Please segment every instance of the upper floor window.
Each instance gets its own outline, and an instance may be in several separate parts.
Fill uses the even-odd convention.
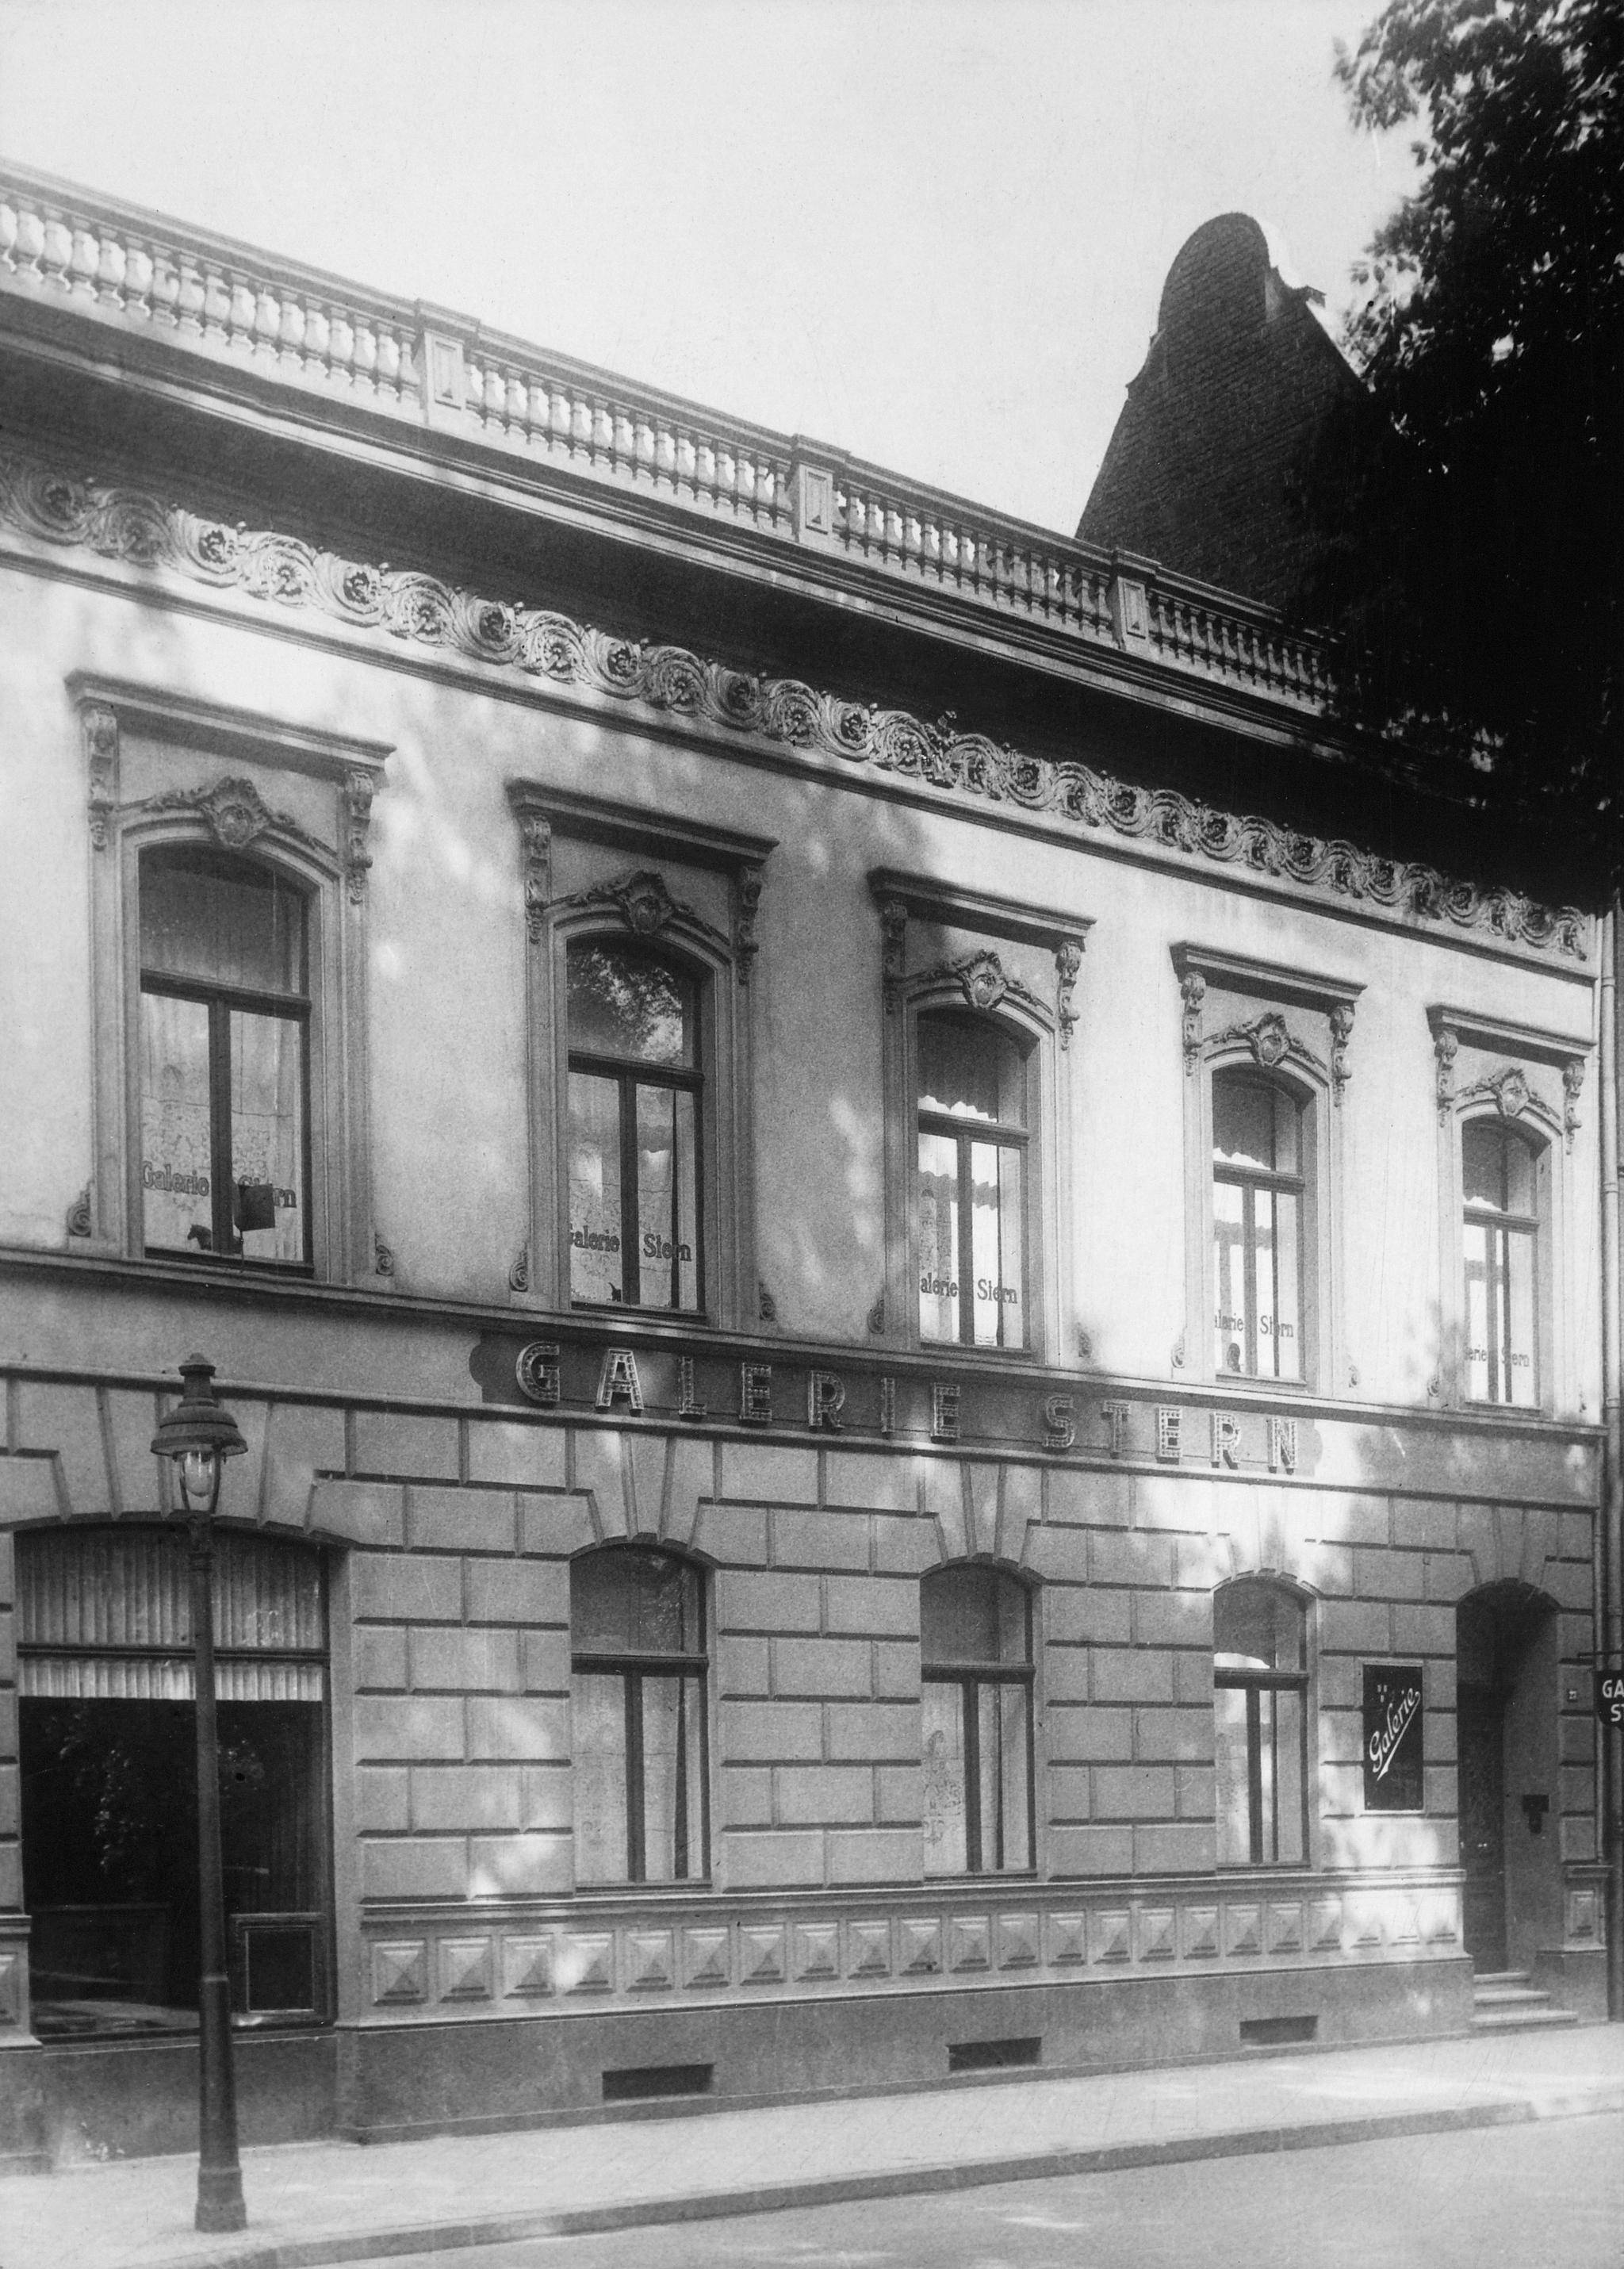
[[[1476,1119],[1462,1126],[1461,1148],[1466,1393],[1471,1400],[1529,1407],[1538,1404],[1539,1158],[1537,1149],[1524,1135],[1499,1119]]]
[[[921,1588],[925,1844],[927,1876],[1030,1870],[1033,1866],[1032,1593],[1013,1576],[994,1567],[975,1563],[948,1566],[925,1575]]]
[[[1303,1108],[1280,1084],[1236,1070],[1221,1070],[1213,1078],[1214,1363],[1216,1372],[1296,1381],[1303,1378],[1303,1223],[1304,1198]]]
[[[1249,1578],[1222,1586],[1214,1600],[1217,1851],[1221,1865],[1302,1865],[1307,1851],[1307,1664],[1305,1616],[1298,1596],[1281,1585]]]
[[[919,1337],[983,1347],[1022,1349],[1030,1343],[1027,1308],[1028,1101],[1026,1055],[1009,1034],[990,1018],[932,1012],[917,1018],[918,1106],[917,1234]]]
[[[567,956],[569,1262],[572,1300],[694,1312],[704,1305],[702,1210],[703,1077],[699,1066],[698,988],[693,979],[674,963],[635,944],[594,936],[570,944]]]
[[[707,1655],[703,1581],[696,1565],[657,1548],[611,1545],[586,1554],[572,1563],[571,1583],[576,1875],[579,1883],[692,1881],[708,1874]]]
[[[140,1187],[144,1249],[305,1268],[312,1261],[309,1187],[309,1031],[311,1012],[305,896],[270,868],[198,844],[181,844],[146,850],[139,861],[139,1018]]]

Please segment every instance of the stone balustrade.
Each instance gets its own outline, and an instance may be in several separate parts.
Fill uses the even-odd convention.
[[[17,166],[0,167],[0,295],[35,297],[291,385],[447,432],[589,480],[645,492],[686,510],[742,524],[761,535],[1040,626],[1063,639],[1110,647],[1183,675],[1219,681],[1298,709],[1318,708],[1327,690],[1324,653],[1318,642],[1289,632],[1270,610],[971,504],[797,437],[780,435],[491,333],[471,319],[363,289]]]

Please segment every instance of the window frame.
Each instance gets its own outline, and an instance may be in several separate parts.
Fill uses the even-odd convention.
[[[217,704],[78,672],[68,679],[85,755],[90,849],[92,1166],[86,1198],[69,1215],[69,1248],[167,1268],[304,1276],[334,1283],[376,1281],[380,1254],[372,1209],[366,964],[370,812],[390,744],[313,730]],[[273,872],[305,898],[307,1016],[305,1062],[307,1262],[299,1265],[146,1248],[142,1179],[140,891],[142,857],[150,852],[185,847],[223,853]]]
[[[629,1537],[592,1545],[571,1557],[571,1634],[572,1787],[578,1754],[573,1734],[577,1677],[617,1677],[624,1681],[622,1699],[625,1749],[627,1874],[581,1883],[577,1866],[576,1887],[592,1891],[635,1889],[690,1892],[712,1884],[715,1835],[712,1779],[715,1753],[712,1724],[713,1622],[706,1567],[694,1556],[645,1537]],[[577,1649],[573,1622],[574,1570],[592,1559],[628,1558],[638,1553],[655,1556],[693,1575],[701,1644],[699,1650],[663,1655],[643,1651]],[[649,1877],[646,1872],[646,1785],[644,1776],[643,1687],[649,1677],[676,1681],[679,1688],[678,1725],[680,1743],[683,1721],[681,1704],[690,1686],[698,1690],[700,1756],[691,1768],[698,1796],[701,1848],[698,1870],[669,1877]],[[675,1813],[674,1844],[687,1833],[686,1807],[678,1802]]]
[[[1241,1248],[1246,1279],[1246,1352],[1251,1359],[1236,1372],[1219,1364],[1214,1352],[1214,1374],[1269,1386],[1300,1386],[1303,1381],[1266,1373],[1258,1368],[1259,1300],[1255,1297],[1259,1242],[1256,1225],[1257,1192],[1295,1196],[1299,1201],[1295,1304],[1300,1335],[1299,1370],[1305,1374],[1310,1342],[1306,1327],[1308,1260],[1313,1220],[1309,1166],[1311,1134],[1307,1118],[1312,1105],[1294,1083],[1251,1066],[1231,1063],[1215,1067],[1211,1073],[1211,1105],[1215,1131],[1219,1086],[1226,1082],[1286,1100],[1296,1112],[1299,1166],[1294,1172],[1219,1164],[1214,1139],[1209,1174],[1213,1186],[1236,1187],[1242,1192]],[[1214,1216],[1213,1255],[1214,1344],[1219,1332],[1216,1201],[1209,1199]],[[1279,1231],[1274,1238],[1274,1318],[1279,1323]]]
[[[220,853],[221,859],[268,875],[299,897],[303,923],[304,984],[300,993],[277,994],[150,969],[141,957],[140,877],[150,861],[178,846],[148,843],[138,852],[137,920],[137,1002],[148,997],[175,999],[204,1007],[208,1016],[210,1175],[211,1247],[194,1256],[174,1247],[154,1246],[146,1237],[144,1195],[142,1199],[144,1255],[150,1259],[204,1259],[270,1275],[308,1277],[313,1272],[312,1093],[312,974],[320,965],[319,941],[312,943],[313,910],[310,896],[278,863],[244,854]],[[293,1024],[299,1031],[301,1090],[300,1162],[305,1196],[301,1255],[297,1261],[283,1261],[233,1252],[231,1197],[237,1179],[231,1171],[230,1021],[233,1012],[244,1012]],[[137,1030],[137,1126],[144,1122],[145,1098],[139,1066],[140,1034]]]
[[[527,779],[509,779],[506,789],[519,831],[524,913],[530,1174],[528,1216],[508,1282],[514,1305],[549,1312],[635,1315],[641,1324],[692,1330],[754,1328],[761,1316],[755,1210],[753,1031],[757,927],[765,863],[777,841],[674,816],[656,820],[606,802]],[[698,1025],[695,1069],[700,1084],[699,1272],[701,1305],[697,1310],[593,1304],[576,1310],[570,1275],[568,949],[591,940],[641,943],[681,968],[696,983]],[[565,863],[582,887],[560,891],[557,869]],[[706,899],[702,907],[685,898],[690,888]]]
[[[914,1165],[909,1204],[914,1281],[919,1282],[922,1245],[920,1179],[924,1170],[918,1164],[919,1138],[926,1134],[954,1142],[956,1153],[956,1198],[961,1280],[957,1295],[958,1328],[953,1339],[927,1335],[919,1323],[920,1290],[914,1302],[915,1327],[921,1349],[954,1349],[981,1355],[1030,1354],[1032,1318],[1041,1313],[1041,1300],[1032,1298],[1040,1244],[1033,1231],[1031,1194],[1036,1144],[1033,1128],[1035,1090],[1039,1085],[1036,1034],[995,1012],[915,1002],[912,1016],[910,1059],[912,1068]],[[964,1223],[973,1218],[971,1149],[977,1144],[1018,1150],[1022,1162],[1020,1238],[1022,1288],[1026,1302],[1022,1347],[1006,1349],[1001,1340],[990,1345],[975,1340],[973,1232],[967,1238]],[[936,1020],[967,1030],[986,1029],[1013,1045],[1020,1059],[1022,1110],[1022,1122],[985,1121],[926,1110],[921,1098],[921,1024]]]
[[[1582,1124],[1579,1105],[1591,1044],[1436,1003],[1427,1010],[1434,1052],[1438,1131],[1438,1365],[1428,1392],[1445,1408],[1524,1422],[1576,1408],[1579,1390],[1573,1318],[1582,1311],[1569,1221],[1574,1145]],[[1499,1125],[1527,1145],[1533,1157],[1536,1204],[1533,1223],[1535,1266],[1534,1400],[1528,1403],[1506,1403],[1470,1394],[1465,1244],[1465,1137],[1468,1127],[1484,1120]]]
[[[1220,1669],[1215,1630],[1213,1652],[1214,1768],[1222,1736],[1217,1719],[1216,1696],[1220,1691],[1241,1691],[1246,1695],[1246,1766],[1249,1842],[1253,1855],[1246,1859],[1216,1858],[1218,1868],[1237,1872],[1298,1871],[1314,1866],[1318,1811],[1311,1800],[1311,1770],[1317,1754],[1314,1697],[1317,1664],[1311,1599],[1302,1588],[1274,1572],[1251,1572],[1236,1576],[1216,1586],[1212,1598],[1215,1625],[1220,1595],[1244,1588],[1263,1592],[1288,1601],[1297,1620],[1302,1664],[1298,1671]],[[1262,1694],[1296,1691],[1300,1697],[1298,1776],[1301,1807],[1301,1859],[1285,1859],[1259,1854],[1258,1847],[1265,1839],[1262,1814]],[[1276,1778],[1272,1841],[1278,1846],[1280,1807]],[[1214,1770],[1214,1829],[1217,1833],[1216,1774]]]
[[[867,1311],[867,1333],[878,1344],[929,1353],[934,1362],[1021,1364],[1067,1361],[1080,1342],[1073,1226],[1073,1156],[1079,986],[1092,918],[972,891],[944,880],[876,867],[867,877],[879,918],[885,1214],[879,1297]],[[918,1194],[919,1017],[940,1012],[986,1019],[1004,1030],[1024,1054],[1026,1090],[1023,1253],[1027,1306],[1025,1344],[1018,1349],[924,1337],[919,1327],[919,1238]]]
[[[1340,1394],[1357,1384],[1347,1362],[1344,1308],[1344,1095],[1350,1080],[1350,1041],[1361,982],[1265,964],[1183,942],[1171,949],[1172,971],[1181,996],[1186,1233],[1185,1327],[1174,1354],[1174,1369],[1246,1396],[1275,1398]],[[1214,1079],[1239,1070],[1288,1094],[1298,1105],[1303,1204],[1299,1234],[1301,1366],[1296,1379],[1221,1369],[1214,1349],[1217,1284],[1214,1253]]]
[[[1544,1217],[1548,1212],[1546,1143],[1499,1114],[1477,1112],[1463,1117],[1460,1123],[1463,1194],[1461,1214],[1463,1318],[1468,1327],[1463,1344],[1463,1386],[1468,1401],[1506,1409],[1541,1408],[1544,1384],[1540,1355],[1542,1304],[1546,1258]],[[1532,1395],[1522,1403],[1495,1391],[1495,1371],[1503,1369],[1508,1386],[1515,1353],[1507,1334],[1503,1365],[1496,1360],[1496,1301],[1491,1290],[1496,1282],[1510,1287],[1511,1239],[1524,1241],[1531,1260],[1533,1292],[1531,1346],[1527,1351],[1532,1375]],[[1465,1196],[1465,1153],[1467,1134],[1487,1126],[1499,1139],[1502,1184],[1507,1157],[1515,1146],[1526,1155],[1536,1209],[1530,1215],[1513,1215],[1510,1208],[1483,1206]],[[1491,1253],[1486,1282],[1487,1339],[1485,1352],[1490,1392],[1483,1397],[1471,1393],[1470,1296],[1466,1290],[1465,1238],[1468,1229],[1475,1227],[1485,1232]],[[1496,1246],[1504,1259],[1497,1273],[1493,1257]]]
[[[639,956],[674,970],[693,987],[693,1066],[671,1066],[574,1047],[569,1032],[568,973],[570,954],[595,942],[622,946],[627,941],[595,930],[568,937],[565,955],[565,1113],[568,1142],[569,1082],[577,1074],[616,1083],[623,1260],[641,1292],[640,1215],[638,1160],[637,1094],[644,1087],[694,1095],[697,1152],[694,1199],[697,1299],[691,1308],[674,1301],[662,1305],[626,1298],[617,1303],[577,1299],[571,1283],[570,1305],[573,1311],[590,1313],[631,1313],[703,1320],[706,1311],[707,1180],[714,1152],[712,1099],[705,1076],[708,1029],[706,975],[677,952],[639,946]],[[565,1268],[570,1269],[568,1168],[560,1175],[565,1207]]]
[[[925,1874],[928,1881],[1006,1880],[1036,1875],[1038,1871],[1039,1827],[1037,1807],[1037,1650],[1038,1618],[1035,1585],[1017,1571],[997,1560],[957,1559],[925,1571],[920,1578],[921,1685],[955,1686],[959,1689],[963,1741],[966,1863],[963,1870]],[[1023,1600],[1025,1657],[1012,1664],[927,1659],[923,1639],[925,1588],[934,1579],[967,1569],[977,1570],[1015,1586]],[[1021,1687],[1026,1693],[1026,1792],[1029,1856],[1019,1866],[985,1866],[980,1807],[978,1696],[982,1687]],[[996,1837],[1001,1841],[1004,1822],[1000,1818]]]

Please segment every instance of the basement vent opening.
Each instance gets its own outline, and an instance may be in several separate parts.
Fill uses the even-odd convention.
[[[994,2070],[1039,2065],[1041,2058],[1041,2036],[1022,2036],[949,2044],[949,2073]]]
[[[709,2094],[712,2088],[715,2067],[712,2063],[666,2065],[604,2070],[602,2074],[602,2099],[607,2103]]]
[[[1312,2041],[1317,2036],[1318,2015],[1283,2015],[1240,2021],[1240,2036],[1243,2043],[1260,2045],[1297,2044]]]

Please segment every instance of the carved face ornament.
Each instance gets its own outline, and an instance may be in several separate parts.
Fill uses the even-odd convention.
[[[639,935],[653,935],[668,923],[675,909],[661,877],[646,869],[629,876],[615,893],[628,927]]]
[[[1289,1038],[1283,1018],[1277,1014],[1270,1014],[1259,1021],[1251,1036],[1254,1055],[1259,1065],[1266,1068],[1275,1068],[1285,1058],[1289,1049]]]
[[[1496,1103],[1502,1114],[1512,1118],[1519,1117],[1527,1108],[1530,1099],[1530,1091],[1526,1079],[1519,1070],[1513,1068],[1505,1072],[1495,1084]]]
[[[996,953],[985,951],[976,956],[960,970],[960,981],[967,1001],[971,1007],[979,1010],[988,1010],[1000,1001],[1009,988]]]

